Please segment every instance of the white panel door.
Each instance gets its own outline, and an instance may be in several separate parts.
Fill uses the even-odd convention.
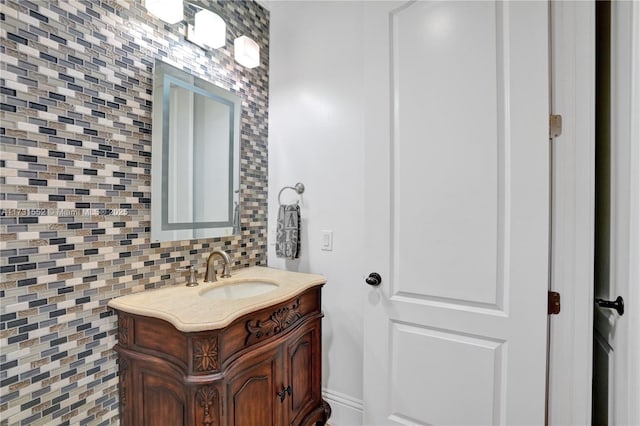
[[[368,2],[365,11],[365,86],[368,92],[366,116],[367,271],[380,273],[383,283],[370,289],[365,309],[364,424],[443,424],[466,425],[503,424],[544,424],[547,324],[549,183],[547,2],[433,1],[397,2]]]

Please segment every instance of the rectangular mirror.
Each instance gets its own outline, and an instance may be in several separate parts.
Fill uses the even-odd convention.
[[[239,97],[213,84],[179,69],[157,60],[154,69],[152,152],[151,236],[153,241],[173,241],[226,236],[239,232],[239,174],[241,101]]]

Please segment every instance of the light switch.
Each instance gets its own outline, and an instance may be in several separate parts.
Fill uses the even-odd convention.
[[[333,232],[329,230],[325,230],[321,231],[321,250],[328,251],[332,251],[333,245]]]

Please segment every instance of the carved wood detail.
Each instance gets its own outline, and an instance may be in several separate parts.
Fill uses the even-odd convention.
[[[282,332],[302,317],[300,310],[300,300],[299,298],[291,305],[280,308],[273,312],[267,320],[247,320],[246,327],[248,334],[245,341],[245,345],[249,344],[250,342],[271,336]]]
[[[118,339],[119,343],[123,346],[129,346],[131,343],[130,339],[131,335],[130,330],[132,326],[132,322],[131,318],[127,315],[123,314],[118,314]]]
[[[218,353],[218,341],[216,337],[209,337],[211,338],[195,339],[193,341],[193,367],[195,371],[201,372],[217,370],[219,368]]]
[[[119,379],[120,387],[120,393],[119,393],[121,409],[126,409],[128,401],[127,398],[127,385],[129,382],[128,378],[129,368],[129,361],[125,358],[119,358],[119,369],[120,381]]]
[[[214,387],[208,386],[203,386],[197,391],[196,396],[197,400],[199,404],[204,410],[203,422],[202,425],[205,426],[216,426],[219,424],[217,422],[218,416],[215,415],[215,407],[217,404],[218,394]]]

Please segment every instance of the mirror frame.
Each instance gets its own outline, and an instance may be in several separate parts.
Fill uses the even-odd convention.
[[[157,58],[154,65],[153,90],[152,160],[151,179],[152,187],[151,210],[151,238],[152,242],[189,240],[233,235],[240,232],[239,217],[235,220],[239,223],[234,223],[234,209],[240,209],[239,191],[240,187],[240,142],[241,98],[236,95],[201,78],[179,69]],[[169,199],[168,188],[169,173],[170,115],[171,111],[170,98],[170,85],[176,85],[213,100],[227,107],[229,111],[229,151],[231,155],[228,162],[229,172],[229,187],[225,196],[228,200],[228,220],[201,222],[168,222]]]

